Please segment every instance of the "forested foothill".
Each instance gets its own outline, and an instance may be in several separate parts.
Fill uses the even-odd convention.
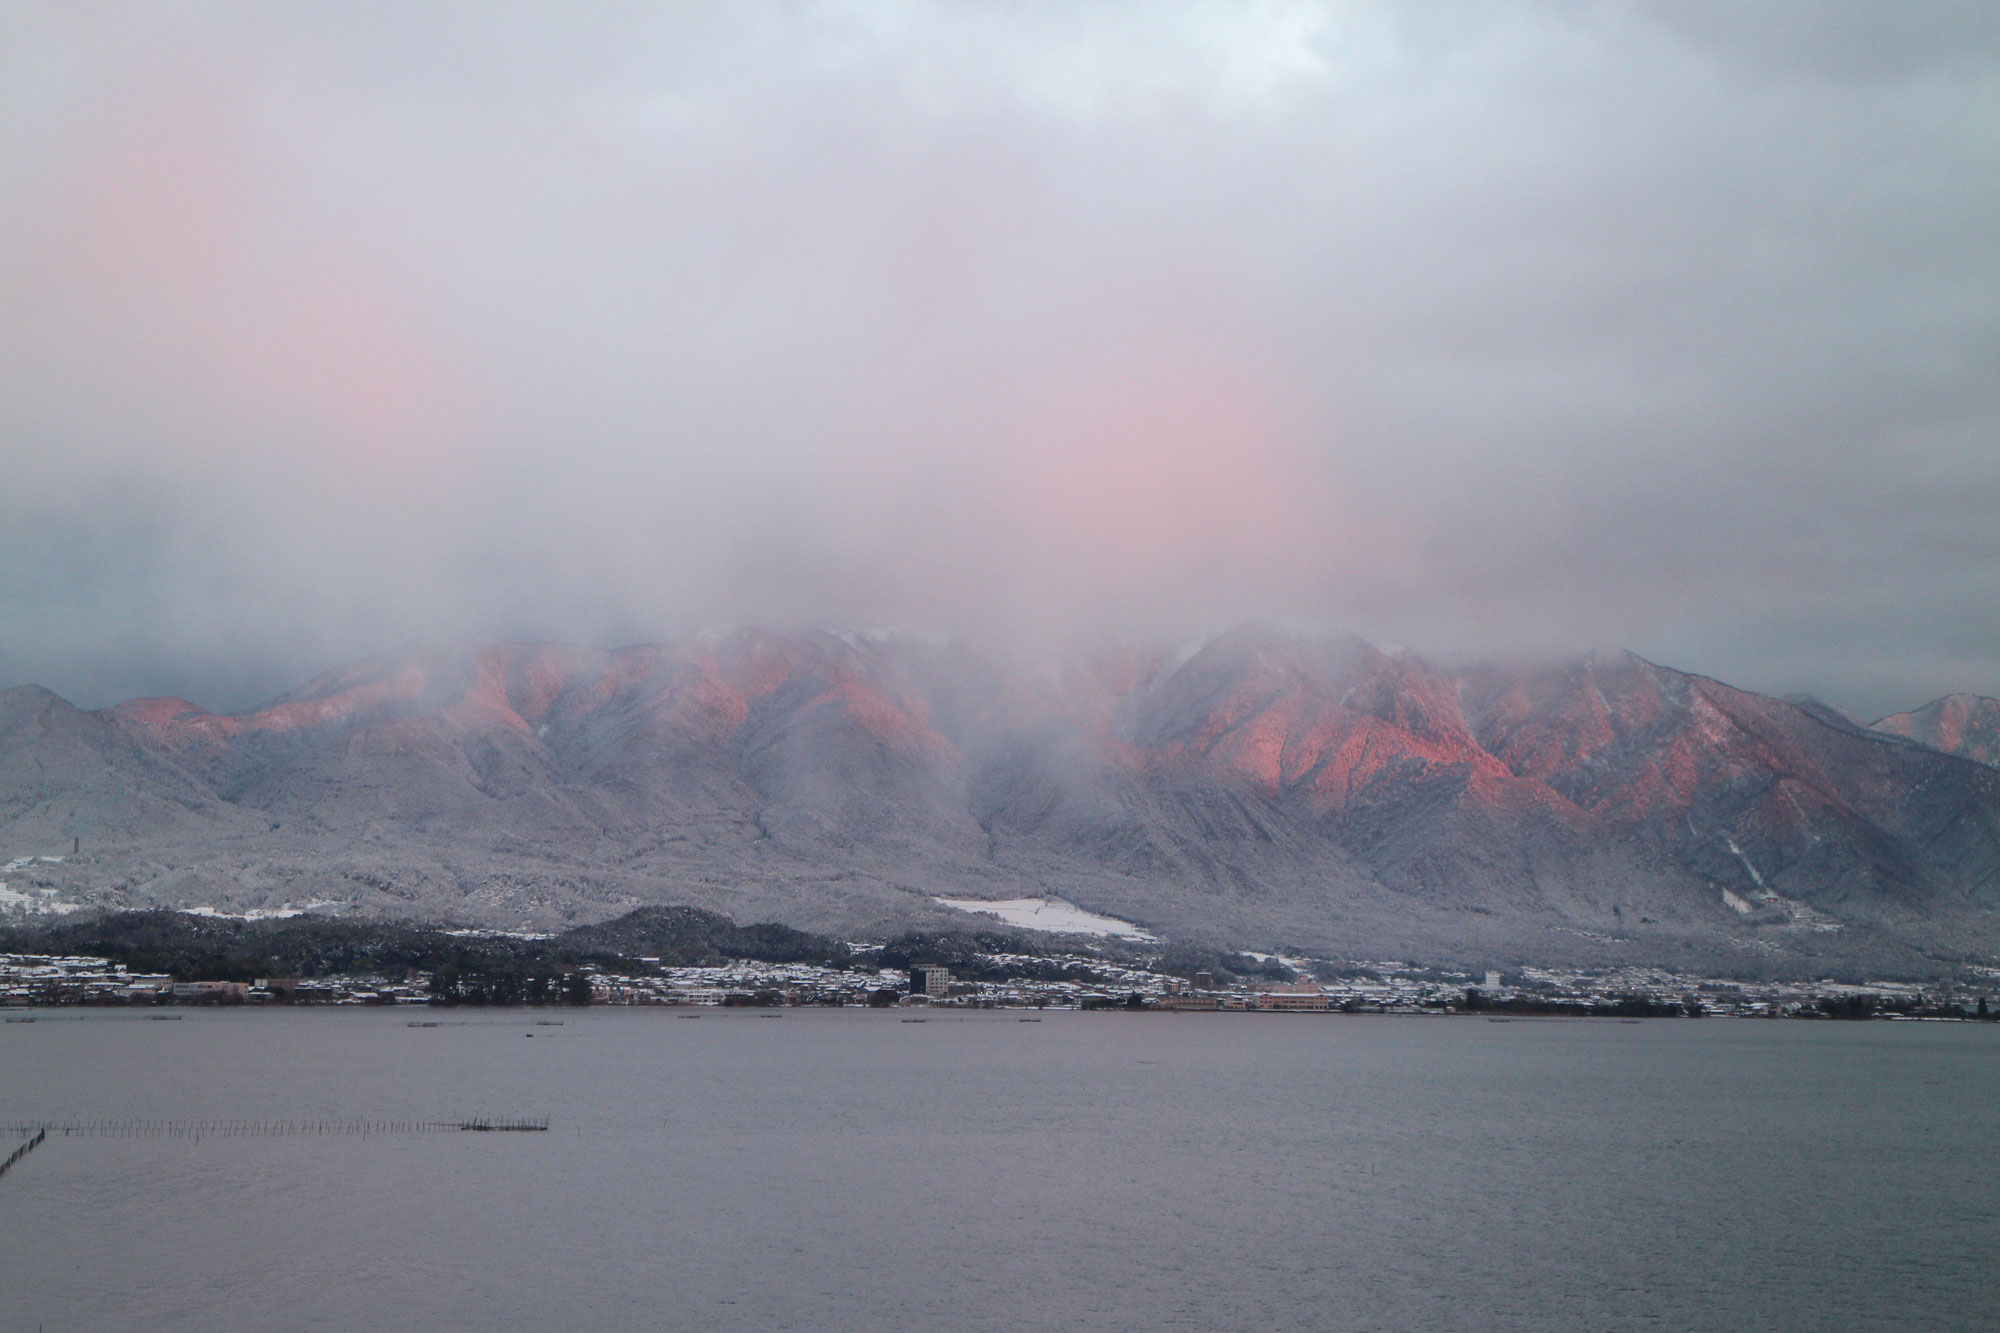
[[[544,937],[460,931],[437,925],[303,915],[269,921],[220,918],[173,911],[116,913],[88,919],[0,928],[0,953],[102,956],[135,972],[167,974],[180,981],[249,981],[271,977],[312,978],[359,974],[390,976],[431,973],[435,996],[446,1003],[536,1003],[579,995],[577,977],[584,968],[642,976],[665,966],[718,965],[740,959],[844,966],[849,950],[841,943],[772,923],[739,927],[725,916],[687,907],[641,908],[621,918]]]
[[[948,967],[957,981],[974,983],[1043,982],[1089,987],[1122,985],[1137,971],[1190,978],[1205,973],[1223,986],[1294,980],[1294,970],[1273,959],[1188,945],[1137,944],[1000,929],[904,932],[881,944],[850,944],[775,923],[739,925],[720,914],[686,906],[660,906],[544,936],[472,931],[436,924],[310,915],[255,920],[162,910],[63,918],[0,927],[0,954],[100,957],[133,973],[164,976],[175,982],[246,983],[276,979],[306,985],[272,984],[272,998],[302,1001],[323,994],[315,979],[367,976],[420,986],[433,1003],[449,1005],[589,1003],[592,973],[627,978],[656,977],[669,969],[723,967],[744,961],[876,974],[924,966]],[[903,987],[877,987],[877,1002],[895,1002]]]

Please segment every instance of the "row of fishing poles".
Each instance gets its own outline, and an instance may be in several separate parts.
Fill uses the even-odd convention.
[[[45,1135],[51,1133],[64,1136],[130,1138],[284,1137],[326,1135],[387,1135],[471,1131],[536,1132],[548,1130],[548,1119],[499,1119],[484,1117],[465,1120],[385,1120],[354,1118],[302,1119],[245,1119],[200,1121],[138,1118],[55,1121],[0,1126],[0,1132]]]
[[[0,1176],[4,1176],[8,1170],[46,1139],[48,1132],[44,1129],[36,1132],[34,1136],[15,1148],[0,1164]]]

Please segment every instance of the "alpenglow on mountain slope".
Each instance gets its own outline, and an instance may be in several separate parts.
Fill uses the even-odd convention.
[[[0,858],[81,855],[12,869],[8,891],[37,905],[188,906],[235,912],[320,909],[524,928],[596,920],[648,903],[683,903],[845,936],[978,922],[933,900],[1053,895],[1170,938],[1361,957],[1605,959],[1715,963],[1780,955],[1921,965],[1988,958],[2000,943],[2000,770],[1932,747],[1921,728],[1870,730],[1818,705],[1786,703],[1622,655],[1541,668],[1445,668],[1363,643],[1244,626],[1187,653],[1125,649],[1048,670],[920,637],[742,632],[612,651],[517,643],[446,646],[350,664],[247,714],[214,715],[182,699],[144,699],[90,713],[34,686],[0,692]]]
[[[1873,729],[1910,738],[1936,749],[1990,765],[2000,766],[2000,700],[1962,693],[1945,696],[1913,711],[1891,715],[1873,723]]]

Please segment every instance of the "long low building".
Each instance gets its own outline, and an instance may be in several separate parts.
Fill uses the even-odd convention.
[[[1311,985],[1294,985],[1273,987],[1262,990],[1255,995],[1253,1003],[1260,1010],[1315,1012],[1325,1012],[1332,1008],[1330,999],[1319,987]]]

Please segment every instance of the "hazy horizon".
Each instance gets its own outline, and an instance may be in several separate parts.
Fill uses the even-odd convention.
[[[1211,632],[1246,619],[1349,630],[1436,657],[1620,650],[1753,689],[1817,695],[1865,720],[1959,690],[2000,695],[2000,13],[1988,4],[1519,4],[769,4],[683,12],[615,3],[562,13],[525,6],[14,5],[0,23],[0,686],[34,681],[89,706],[155,693],[240,709],[343,662],[414,640],[499,637],[611,644],[679,638],[706,624],[939,626],[1021,646]]]
[[[1352,636],[1393,657],[1406,653],[1446,670],[1475,666],[1534,668],[1618,656],[1633,650],[1596,648],[1568,652],[1520,650],[1500,653],[1426,652],[1422,647],[1364,635],[1345,627],[1243,620],[1188,633],[1111,634],[1027,645],[927,626],[792,625],[781,629],[742,622],[716,622],[684,635],[627,641],[586,643],[533,637],[479,636],[455,639],[414,639],[385,645],[349,658],[326,662],[295,678],[280,681],[246,671],[233,693],[228,677],[210,676],[208,698],[170,689],[145,689],[117,695],[68,697],[70,702],[92,710],[145,698],[181,698],[215,714],[248,714],[290,697],[320,677],[373,661],[419,660],[434,652],[453,654],[495,645],[572,647],[605,654],[648,648],[676,648],[742,631],[774,634],[789,638],[825,633],[850,640],[916,638],[1027,671],[1031,679],[1046,672],[1053,679],[1092,660],[1133,652],[1165,652],[1173,662],[1184,660],[1220,637],[1241,631],[1264,629],[1316,639]],[[1943,696],[1934,696],[1876,713],[1841,709],[1851,720],[1866,724],[1892,714],[1912,711]],[[1782,691],[1785,698],[1834,703],[1812,689]],[[1686,663],[1654,662],[1696,676],[1722,679]],[[0,684],[0,691],[16,685],[42,685],[35,680]]]

